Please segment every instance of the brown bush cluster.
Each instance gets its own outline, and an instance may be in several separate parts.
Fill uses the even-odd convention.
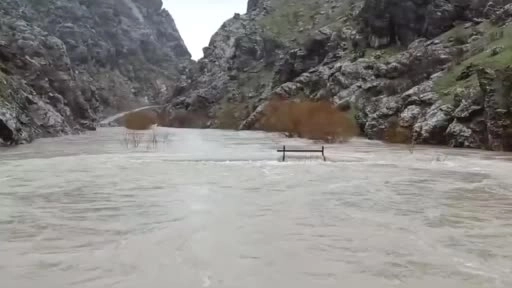
[[[166,127],[183,128],[204,128],[208,121],[208,117],[200,113],[196,113],[188,111],[178,110],[173,113],[171,117],[166,117],[166,122],[162,125]]]
[[[247,109],[247,106],[242,103],[225,103],[216,114],[216,123],[215,128],[222,129],[233,130],[237,130],[244,119],[246,119],[250,114]]]
[[[388,120],[388,124],[384,133],[384,141],[389,143],[400,144],[408,144],[412,142],[412,128],[408,127],[404,127],[400,126],[399,121],[397,117],[393,117]]]
[[[398,117],[393,117],[388,120],[388,124],[384,133],[384,141],[388,143],[397,144],[407,144],[410,151],[412,154],[415,147],[415,143],[413,135],[413,127],[406,127],[400,126]]]
[[[300,102],[288,100],[273,100],[266,106],[265,115],[259,125],[260,129],[271,132],[280,132],[284,133],[289,137],[298,137],[329,142],[346,141],[355,136],[360,132],[355,121],[350,114],[340,111],[329,102],[324,101],[320,102],[314,102],[306,101]]]
[[[150,129],[153,125],[158,124],[158,117],[157,113],[150,111],[136,111],[138,112],[133,112],[126,114],[123,118],[123,126],[130,130],[146,130]]]

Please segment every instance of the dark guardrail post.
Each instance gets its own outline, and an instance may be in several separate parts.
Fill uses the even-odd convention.
[[[286,147],[287,146],[283,145],[283,149],[282,153],[283,152],[282,160],[284,163],[285,159]]]

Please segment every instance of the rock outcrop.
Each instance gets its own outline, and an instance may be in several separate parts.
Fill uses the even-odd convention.
[[[512,29],[507,26],[511,1],[447,0],[404,1],[388,0],[335,1],[324,0],[314,2],[296,1],[250,0],[247,13],[228,20],[213,38],[200,63],[199,77],[169,105],[186,110],[203,111],[211,121],[205,125],[216,126],[225,119],[225,113],[217,113],[230,105],[236,104],[230,120],[243,129],[258,129],[260,120],[265,116],[267,101],[273,97],[328,100],[344,111],[351,109],[364,135],[371,139],[394,141],[389,135],[399,135],[402,142],[500,150],[512,150],[508,145],[510,107],[493,99],[509,99],[508,80],[501,58],[511,54],[512,47],[504,38],[512,36]],[[488,67],[486,75],[479,67]]]
[[[169,98],[173,108],[194,112],[201,112],[214,121],[203,124],[206,126],[227,126],[231,124],[218,122],[236,122],[246,116],[250,109],[249,104],[256,101],[258,97],[268,93],[273,70],[284,45],[279,41],[269,36],[257,22],[252,14],[238,15],[224,23],[220,29],[211,39],[209,46],[204,48],[204,57],[198,61],[198,74],[191,84],[184,88],[179,95]],[[231,106],[238,111],[237,119],[220,119],[223,111],[227,106]]]
[[[9,145],[30,142],[33,138],[61,135],[94,128],[96,122],[102,118],[116,112],[145,105],[161,103],[179,87],[186,85],[188,71],[193,67],[189,53],[183,42],[169,13],[162,9],[162,0],[65,0],[44,1],[22,0],[0,1],[0,143]]]
[[[426,1],[396,0],[366,0],[360,15],[363,25],[362,27],[368,39],[369,45],[375,48],[388,46],[393,44],[408,45],[416,39],[420,37],[432,38],[437,36],[454,27],[457,21],[467,21],[477,23],[483,21],[482,17],[494,18],[498,18],[497,14],[504,14],[503,7],[512,1],[506,0],[433,0]]]

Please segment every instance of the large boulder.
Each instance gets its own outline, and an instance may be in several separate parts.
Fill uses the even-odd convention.
[[[487,149],[486,141],[485,137],[481,137],[486,134],[486,125],[485,120],[481,117],[477,117],[468,123],[464,123],[456,120],[448,127],[446,133],[447,143],[450,147],[465,148]]]
[[[447,142],[445,133],[453,120],[453,107],[447,104],[443,104],[439,101],[429,109],[426,112],[418,121],[414,127],[414,141],[417,143],[440,145],[445,145]]]

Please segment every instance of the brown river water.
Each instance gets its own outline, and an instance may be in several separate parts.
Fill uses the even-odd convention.
[[[283,144],[315,148],[321,145],[303,140],[284,139],[273,134],[208,130],[187,130],[159,129],[160,143],[154,148],[143,143],[137,148],[124,144],[123,129],[106,128],[85,135],[39,140],[33,144],[0,150],[0,287],[5,288],[97,288],[101,287],[138,288],[183,288],[216,287],[222,288],[415,287],[512,287],[512,155],[470,150],[447,149],[436,147],[417,147],[412,154],[405,146],[395,146],[359,139],[346,144],[326,146],[327,163],[316,155],[290,156],[289,161],[282,163],[276,149]]]

